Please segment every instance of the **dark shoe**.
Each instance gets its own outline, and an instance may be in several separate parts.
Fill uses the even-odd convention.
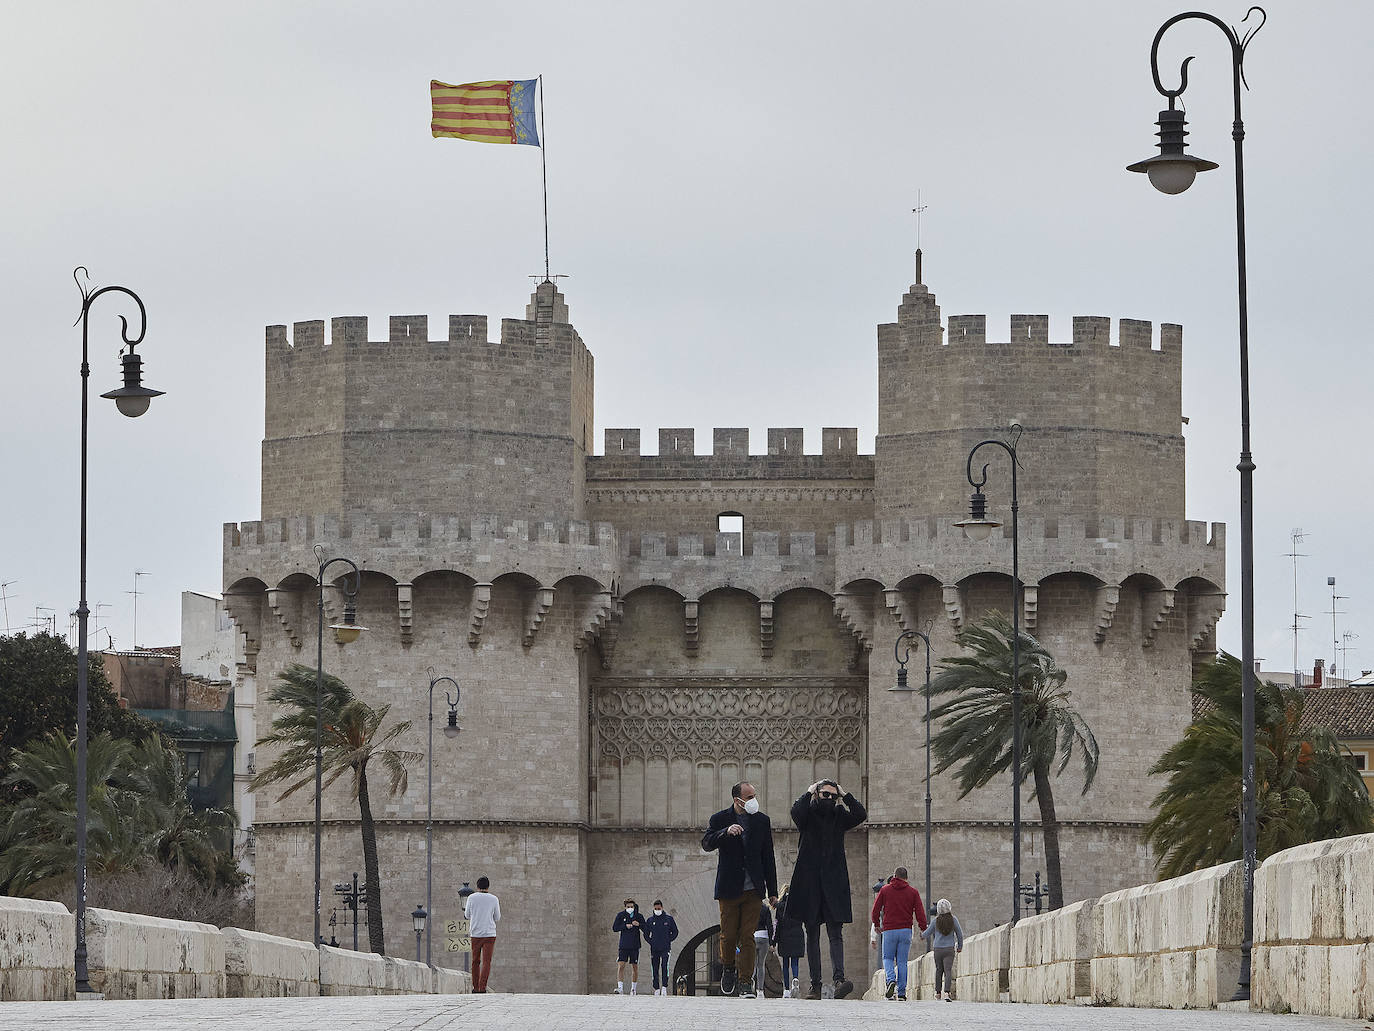
[[[821,984],[817,983],[812,983],[805,997],[808,1000],[820,1000],[822,996]]]
[[[737,970],[733,967],[725,967],[722,971],[720,987],[721,994],[727,996],[731,996],[735,994],[737,987]]]
[[[754,987],[754,983],[751,979],[740,983],[738,991],[738,997],[742,998],[751,999],[756,997],[756,993]]]
[[[886,998],[890,1000],[894,998],[897,984],[895,980],[886,982]]]
[[[907,996],[903,995],[897,995],[897,1001],[903,1002],[907,1001]]]
[[[853,992],[854,988],[853,982],[847,979],[839,978],[834,983],[834,997],[837,999],[843,999]]]

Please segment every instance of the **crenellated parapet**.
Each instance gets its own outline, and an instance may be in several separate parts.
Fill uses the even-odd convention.
[[[224,524],[224,582],[230,590],[238,582],[255,578],[273,590],[300,573],[313,579],[319,568],[312,547],[322,542],[332,555],[348,557],[365,570],[383,574],[408,588],[425,573],[450,570],[486,584],[505,574],[519,573],[548,588],[567,576],[581,575],[609,588],[619,573],[619,544],[612,526],[575,521],[559,522],[410,514],[381,516],[355,512],[344,516],[309,516]],[[537,629],[543,614],[531,616],[531,634]],[[402,604],[407,615],[412,598],[406,590]],[[289,612],[283,599],[272,610]]]
[[[1187,580],[1201,580],[1223,591],[1225,580],[1225,524],[1190,520],[1180,521],[1144,518],[1063,516],[1022,518],[1020,527],[1019,566],[1022,584],[1035,585],[1059,573],[1087,574],[1104,586],[1117,586],[1132,576],[1144,576],[1155,582],[1157,610],[1165,612],[1174,604],[1170,593]],[[972,542],[951,517],[912,522],[897,520],[837,526],[834,538],[834,561],[838,586],[868,579],[893,586],[913,576],[924,576],[946,586],[957,585],[978,573],[1010,574],[1012,543],[1007,525],[985,542]],[[1100,600],[1099,626],[1109,629],[1115,602],[1108,592]],[[1034,622],[1038,593],[1026,598],[1028,622]],[[1151,617],[1152,634],[1163,619]]]
[[[604,431],[604,454],[587,458],[588,492],[614,490],[626,483],[680,480],[748,480],[760,482],[783,480],[851,481],[872,482],[873,455],[859,453],[857,427],[823,427],[820,454],[807,454],[803,427],[768,428],[766,453],[751,454],[749,429],[745,427],[714,428],[710,453],[697,454],[694,427],[668,427],[658,429],[657,454],[642,451],[643,432],[639,429],[609,428]]]

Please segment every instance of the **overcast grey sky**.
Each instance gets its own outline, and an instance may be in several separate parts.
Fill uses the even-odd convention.
[[[1164,45],[1165,80],[1193,53],[1187,103],[1194,151],[1223,163],[1182,196],[1165,198],[1123,167],[1152,153],[1158,97],[1148,71],[1149,42],[1176,3],[429,3],[121,3],[7,4],[0,53],[6,246],[0,250],[8,388],[3,413],[7,498],[0,510],[0,570],[12,629],[26,628],[40,604],[56,611],[61,632],[77,602],[79,296],[69,273],[83,263],[96,283],[130,286],[149,307],[145,382],[168,392],[137,422],[97,399],[92,407],[90,600],[119,648],[132,645],[133,570],[149,571],[140,584],[138,644],[177,643],[181,590],[219,593],[222,523],[258,518],[264,325],[363,313],[380,339],[389,314],[522,316],[534,273],[543,273],[539,151],[430,138],[428,82],[545,76],[552,260],[578,328],[597,360],[597,449],[604,426],[696,425],[701,449],[712,426],[751,425],[756,452],[768,425],[805,425],[814,452],[822,425],[859,425],[862,450],[871,452],[876,416],[876,323],[890,321],[912,277],[915,196],[923,191],[925,276],[946,314],[987,313],[990,338],[1006,338],[1009,313],[1049,313],[1052,339],[1067,340],[1075,313],[1183,323],[1189,517],[1228,523],[1230,610],[1219,627],[1222,646],[1239,650],[1238,400],[1229,56],[1222,33],[1196,22],[1172,30]],[[1333,653],[1328,575],[1337,576],[1352,668],[1374,666],[1374,548],[1370,544],[1369,180],[1372,4],[1274,2],[1248,57],[1247,140],[1258,653],[1273,670],[1292,666],[1290,528],[1307,529],[1300,569],[1301,663]],[[116,387],[119,302],[104,297],[92,312],[92,394]],[[1207,9],[1235,23],[1244,3]]]

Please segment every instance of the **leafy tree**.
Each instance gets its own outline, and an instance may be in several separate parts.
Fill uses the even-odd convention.
[[[237,819],[232,808],[193,808],[188,791],[190,776],[177,749],[158,735],[153,735],[140,745],[134,757],[138,768],[137,782],[142,794],[143,808],[140,819],[149,832],[148,851],[165,867],[186,872],[211,890],[223,885],[238,888],[247,880],[232,857],[232,836]]]
[[[1009,772],[1013,761],[1012,623],[996,610],[956,635],[956,642],[970,654],[943,659],[929,689],[933,699],[944,698],[931,710],[931,721],[940,727],[930,738],[938,775],[955,765],[960,799]],[[1084,777],[1083,793],[1090,787],[1098,768],[1099,750],[1094,734],[1082,716],[1069,703],[1071,693],[1066,688],[1067,673],[1035,638],[1023,631],[1019,638],[1019,677],[1022,693],[1021,720],[1021,780],[1034,779],[1033,796],[1040,808],[1050,909],[1063,907],[1063,891],[1058,822],[1053,798],[1052,777],[1065,769],[1076,751],[1081,755]]]
[[[1192,688],[1202,699],[1201,713],[1150,771],[1169,779],[1152,804],[1157,811],[1147,827],[1146,838],[1155,850],[1158,873],[1166,878],[1241,858],[1242,749],[1241,730],[1241,663],[1235,656],[1224,653],[1199,673]],[[1302,843],[1374,831],[1374,807],[1361,777],[1349,759],[1349,753],[1326,728],[1300,729],[1306,695],[1302,689],[1285,689],[1269,682],[1255,683],[1257,853],[1259,859]]]
[[[77,658],[63,638],[45,633],[30,636],[22,633],[0,637],[0,769],[8,765],[12,752],[55,731],[73,737],[76,730]],[[88,731],[92,736],[105,730],[118,738],[142,740],[154,731],[152,724],[135,713],[120,707],[98,658],[92,658],[88,673]]]
[[[388,795],[406,790],[408,766],[423,754],[395,749],[391,744],[412,726],[407,720],[381,730],[391,706],[372,707],[357,697],[341,679],[325,673],[321,692],[323,721],[322,753],[323,787],[327,788],[346,772],[352,773],[351,792],[359,807],[367,892],[369,945],[374,953],[384,954],[383,914],[375,827],[370,804],[368,765],[375,759],[388,775]],[[268,699],[282,707],[269,732],[256,745],[282,745],[279,756],[253,779],[253,789],[289,781],[279,800],[314,784],[317,670],[294,663],[280,675]]]

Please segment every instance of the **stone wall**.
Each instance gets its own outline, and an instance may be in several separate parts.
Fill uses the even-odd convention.
[[[999,1002],[1008,990],[1008,976],[1011,927],[1004,925],[994,929],[965,937],[963,952],[956,955],[954,974],[956,998],[968,1002]],[[933,962],[931,975],[933,991]]]
[[[1374,834],[1311,843],[1281,852],[1264,860],[1255,877],[1255,942],[1252,960],[1252,997],[1258,1008],[1368,1020],[1374,1019],[1374,838]]]
[[[1108,894],[1099,899],[1103,937],[1101,954],[1092,960],[1093,996],[1101,1001],[1130,1006],[1210,1008],[1232,997],[1239,973],[1243,882],[1241,863],[1237,861],[1179,877]]]
[[[319,995],[324,996],[345,996],[389,994],[387,960],[384,956],[368,952],[356,952],[324,945],[319,947],[320,983]]]
[[[1073,903],[1059,910],[1021,920],[1012,928],[1010,947],[1009,995],[1012,1001],[1034,1003],[1061,1003],[1092,995],[1092,959],[1101,953],[1103,938],[1102,913],[1093,899]]]
[[[0,1001],[24,1000],[28,1001],[69,1000],[75,998],[74,959],[75,923],[73,916],[62,903],[0,896]]]
[[[226,996],[238,998],[316,996],[320,995],[320,953],[307,942],[234,928],[226,928],[222,931],[225,951]]]
[[[89,981],[93,990],[111,999],[219,998],[226,994],[226,955],[224,938],[219,929],[207,924],[163,919],[93,908],[86,910]]]

